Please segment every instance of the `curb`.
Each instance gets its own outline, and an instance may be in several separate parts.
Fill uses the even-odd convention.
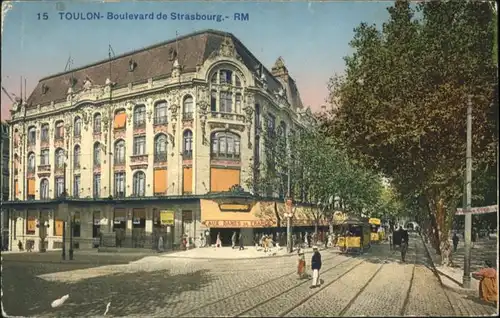
[[[178,256],[166,256],[165,258],[185,259],[200,260],[232,260],[230,261],[247,260],[264,259],[277,258],[290,257],[297,256],[297,254],[295,250],[294,252],[280,255],[273,255],[252,257],[230,258],[220,258],[200,257]],[[317,250],[322,251],[326,250],[324,249],[326,248],[320,248]],[[304,252],[307,253],[312,253],[310,252]]]
[[[461,283],[457,281],[448,275],[442,272],[436,268],[434,261],[431,256],[430,252],[427,246],[421,233],[419,233],[421,239],[425,249],[427,257],[428,257],[432,265],[432,270],[434,274],[438,279],[442,287],[462,294],[468,295],[472,295],[476,296],[477,294],[476,290],[470,289],[466,289],[458,287],[454,287],[444,284],[441,276],[445,276],[448,279],[459,285],[461,285]]]

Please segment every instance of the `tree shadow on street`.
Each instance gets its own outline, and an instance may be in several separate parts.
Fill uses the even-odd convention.
[[[49,282],[36,277],[24,277],[21,281],[4,270],[3,281],[4,292],[3,303],[5,311],[10,315],[23,316],[47,316],[66,317],[103,315],[106,309],[106,305],[111,302],[109,314],[114,316],[142,315],[169,306],[175,306],[176,302],[172,302],[171,299],[187,291],[198,290],[210,283],[211,279],[206,271],[198,271],[181,275],[169,275],[168,271],[122,273],[88,279],[72,284],[57,282]],[[60,308],[51,308],[51,302],[69,293],[69,298]]]
[[[467,295],[465,298],[465,299],[470,300],[478,304],[485,306],[490,306],[496,308],[496,304],[495,304],[491,302],[487,302],[481,299],[477,296]]]

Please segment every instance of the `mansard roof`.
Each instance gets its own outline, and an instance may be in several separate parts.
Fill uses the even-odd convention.
[[[129,84],[145,82],[151,78],[155,79],[169,76],[172,71],[175,58],[183,68],[183,72],[196,72],[196,66],[202,64],[215,52],[220,48],[222,42],[227,38],[232,39],[236,51],[244,63],[251,72],[255,72],[261,68],[266,76],[268,89],[272,92],[284,88],[282,83],[275,78],[270,71],[263,67],[261,62],[231,33],[213,30],[204,30],[185,35],[168,41],[117,56],[111,59],[104,60],[69,71],[49,76],[41,79],[27,101],[29,106],[53,102],[64,101],[73,78],[73,91],[76,92],[82,89],[87,79],[96,85],[104,85],[108,78],[119,87],[125,87]],[[292,83],[293,88],[288,90],[293,96],[289,101],[294,106],[302,105],[295,83]],[[130,63],[135,66],[133,71],[129,71]]]

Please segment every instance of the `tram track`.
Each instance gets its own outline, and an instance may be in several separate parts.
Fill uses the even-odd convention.
[[[307,283],[310,283],[310,279],[305,281],[291,287],[271,297],[266,300],[255,305],[245,310],[232,317],[241,317],[246,314],[265,304],[266,304],[302,286]],[[358,262],[354,261],[354,266],[352,266],[338,277],[333,280],[327,284],[321,286],[319,290],[315,292],[309,297],[299,303],[289,310],[280,313],[277,317],[282,317],[300,305],[309,298],[313,296],[318,293],[326,287],[332,284],[353,270],[364,262],[364,259]],[[326,273],[330,272],[330,271],[335,269],[340,266],[353,260],[354,259],[350,258],[325,270],[321,272],[322,276]]]
[[[244,293],[258,289],[266,286],[280,280],[293,275],[297,275],[297,270],[292,270],[294,271],[289,271],[284,274],[259,284],[253,286],[247,289],[243,290],[222,298],[220,298],[197,307],[173,316],[178,317],[189,316],[193,313],[215,304],[235,297]],[[324,260],[328,261],[339,258],[342,255],[334,254],[333,257],[325,258]],[[335,265],[332,269],[348,261],[349,259],[345,261]],[[299,284],[300,285],[309,281],[309,279]]]
[[[410,297],[411,291],[413,287],[413,285],[415,274],[416,266],[418,259],[418,247],[416,243],[415,245],[415,258],[412,270],[412,276],[411,274],[410,284],[404,300],[403,305],[399,313],[401,317],[402,316],[403,316],[407,309]]]

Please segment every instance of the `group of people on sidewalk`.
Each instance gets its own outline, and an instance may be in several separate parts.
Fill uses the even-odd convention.
[[[321,282],[319,278],[319,274],[322,264],[321,255],[319,251],[317,246],[313,246],[313,254],[311,259],[312,281],[312,286],[309,288],[315,288],[320,286]],[[305,254],[303,250],[299,248],[297,254],[298,252],[298,268],[297,273],[300,279],[308,279],[309,277],[306,272],[306,267]]]

